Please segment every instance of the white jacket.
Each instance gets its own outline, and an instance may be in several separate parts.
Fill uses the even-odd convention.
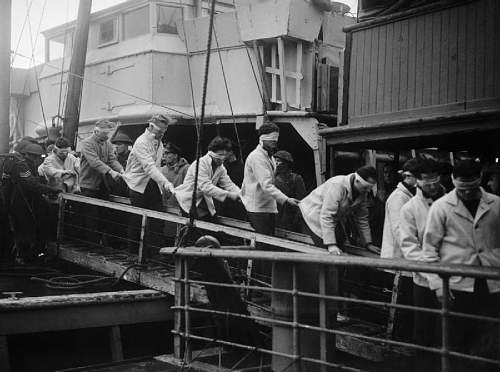
[[[400,215],[400,224],[399,228],[400,246],[403,256],[406,260],[415,261],[420,261],[422,254],[422,243],[428,214],[430,207],[433,203],[432,199],[424,197],[421,190],[417,189],[417,194],[401,208]],[[413,272],[413,280],[415,284],[425,287],[429,287],[428,281],[421,273]]]
[[[270,157],[265,149],[259,144],[249,155],[245,161],[244,174],[244,178],[241,190],[243,204],[248,212],[259,213],[278,213],[277,207],[277,203],[282,204],[289,198],[274,185],[275,179],[275,167],[274,160]]]
[[[38,173],[45,177],[49,186],[72,193],[78,189],[78,175],[80,171],[80,159],[69,153],[64,161],[63,161],[53,152],[45,158],[43,163],[38,167]],[[67,170],[75,172],[75,175],[62,174]]]
[[[144,133],[137,138],[129,155],[126,169],[122,176],[130,189],[139,193],[144,193],[146,187],[150,179],[153,179],[158,185],[162,194],[164,185],[169,182],[160,170],[161,160],[163,153],[163,146],[160,140],[155,139],[153,132],[152,134],[147,128]]]
[[[383,236],[380,256],[383,258],[401,258],[403,257],[400,246],[400,214],[401,208],[414,196],[400,181],[395,190],[391,193],[386,202],[385,209],[385,215],[383,231]]]
[[[350,211],[354,216],[361,234],[366,243],[371,243],[372,241],[368,218],[368,211],[365,193],[352,201],[352,191],[351,180],[354,179],[354,173],[351,174],[332,177],[314,190],[300,202],[299,206],[305,221],[311,230],[318,236],[323,239],[323,243],[326,245],[336,244],[335,229],[337,225],[346,215]]]
[[[435,202],[430,209],[424,235],[422,260],[428,262],[439,262],[445,264],[457,264],[494,267],[500,268],[500,197],[486,192],[481,188],[482,196],[474,219],[457,194],[455,189]],[[468,292],[474,292],[474,278],[454,276],[450,278],[450,289]],[[442,287],[442,280],[436,274],[423,274],[429,281],[430,288],[434,290]],[[490,293],[500,292],[500,281],[487,280]]]
[[[216,211],[213,199],[223,202],[226,198],[229,192],[235,192],[240,193],[239,187],[234,184],[228,175],[226,168],[222,165],[216,168],[214,173],[212,166],[212,158],[207,154],[199,159],[199,167],[198,182],[196,196],[196,207],[204,199],[211,215],[215,215]],[[195,179],[196,162],[193,162],[188,169],[183,183],[175,188],[175,196],[181,208],[186,212],[190,211]]]

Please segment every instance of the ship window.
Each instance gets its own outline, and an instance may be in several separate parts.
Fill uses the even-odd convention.
[[[159,5],[157,15],[157,32],[162,33],[177,34],[177,30],[176,23],[177,20],[182,19],[182,12],[181,8],[177,7],[171,7],[167,6]]]
[[[140,8],[133,10],[124,14],[123,22],[124,32],[124,39],[129,39],[137,36],[142,35],[149,33],[150,22],[149,21],[149,6],[145,6]]]
[[[118,41],[117,32],[117,17],[112,19],[108,19],[99,23],[99,46],[107,45]]]

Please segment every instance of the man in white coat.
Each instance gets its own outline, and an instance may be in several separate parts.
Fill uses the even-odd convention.
[[[439,164],[431,159],[422,159],[414,172],[417,182],[416,195],[402,207],[400,212],[399,243],[404,259],[412,261],[419,261],[422,254],[422,246],[425,227],[429,210],[434,201],[444,195],[445,189],[440,183]],[[419,345],[428,346],[439,346],[438,329],[438,317],[432,313],[416,311],[413,315],[413,341]],[[435,293],[429,289],[429,283],[422,274],[413,272],[413,305],[418,307],[439,308]],[[437,369],[438,356],[434,354],[420,351],[416,351],[415,366],[417,370],[428,371]]]
[[[132,206],[159,211],[164,211],[163,204],[163,193],[174,193],[174,187],[160,171],[163,148],[162,139],[169,125],[174,120],[163,115],[154,115],[148,120],[148,125],[144,132],[137,138],[129,155],[127,163],[126,169],[122,176],[129,189],[129,194]],[[164,245],[165,241],[163,237],[163,222],[156,220],[152,220],[148,226],[147,243],[160,247]],[[133,215],[129,223],[128,233],[129,243],[129,249],[133,249],[131,242],[138,240],[140,232],[140,217]]]
[[[239,200],[241,191],[239,187],[235,185],[228,175],[225,167],[223,163],[230,152],[232,147],[231,141],[227,138],[215,137],[209,144],[207,153],[199,159],[199,167],[198,180],[196,194],[196,218],[209,219],[217,214],[214,203],[214,199],[223,202],[228,198],[232,200]],[[192,196],[195,185],[196,167],[196,162],[193,162],[189,167],[185,178],[182,184],[175,189],[175,196],[184,215],[188,215],[192,206]]]
[[[279,137],[279,128],[276,124],[268,122],[263,124],[258,130],[259,138],[259,143],[255,149],[249,154],[246,160],[244,170],[244,178],[241,190],[241,198],[246,210],[250,222],[252,226],[257,232],[269,235],[274,235],[275,227],[275,218],[278,212],[277,205],[287,203],[296,206],[298,205],[298,200],[288,197],[275,186],[275,174],[276,166],[273,156],[276,151]]]
[[[455,164],[452,175],[455,189],[435,202],[430,209],[424,234],[422,260],[428,262],[438,262],[442,264],[457,264],[500,268],[500,197],[486,192],[480,186],[480,179],[481,165],[471,160],[465,160]],[[500,281],[488,280],[457,276],[452,276],[450,280],[450,290],[451,311],[493,316],[497,317],[500,310]],[[452,317],[450,340],[454,347],[466,352],[477,346],[488,332],[496,328],[487,323]],[[441,278],[434,274],[424,274],[431,290],[435,290],[438,298],[442,302],[443,286]]]
[[[398,183],[395,190],[391,193],[386,202],[383,235],[380,258],[402,258],[402,253],[400,247],[400,212],[402,207],[415,195],[417,180],[415,176],[416,169],[418,168],[420,159],[410,159],[403,165],[402,174],[402,181]]]
[[[383,236],[380,256],[383,258],[401,258],[402,254],[400,246],[400,212],[402,207],[415,195],[416,189],[416,182],[415,173],[421,160],[417,158],[406,161],[402,168],[402,181],[398,183],[396,187],[387,199],[385,205],[385,214],[383,230]],[[413,314],[407,311],[403,311],[396,309],[395,313],[394,330],[394,336],[399,339],[406,339],[411,336],[413,324]],[[405,272],[401,272],[399,278],[396,278],[398,285],[398,292],[397,303],[409,306],[412,302],[412,277],[411,273]],[[386,287],[392,288],[395,278],[395,272],[391,270],[387,270],[386,279]]]
[[[370,166],[363,166],[354,173],[332,177],[314,190],[300,202],[299,206],[305,221],[310,230],[310,234],[316,245],[326,247],[331,254],[341,255],[343,242],[337,239],[339,225],[345,220],[348,214],[352,214],[365,245],[370,250],[377,252],[378,248],[372,244],[372,238],[368,220],[367,193],[371,191],[376,184],[376,169]]]

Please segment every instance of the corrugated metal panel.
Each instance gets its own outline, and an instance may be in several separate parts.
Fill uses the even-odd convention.
[[[348,121],[350,125],[388,122],[413,117],[445,115],[451,113],[497,108],[500,104],[500,22],[496,21],[500,16],[500,2],[492,0],[479,0],[465,3],[459,6],[446,8],[391,21],[353,30],[349,88]]]

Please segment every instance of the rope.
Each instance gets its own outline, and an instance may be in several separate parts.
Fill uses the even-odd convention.
[[[207,52],[205,66],[202,101],[200,122],[198,126],[199,128],[198,132],[196,156],[195,178],[192,196],[192,200],[189,216],[189,225],[192,226],[197,213],[196,212],[196,196],[198,184],[199,168],[199,160],[201,156],[201,143],[203,136],[203,128],[205,116],[206,97],[208,85],[208,78],[210,59],[212,39],[212,34],[215,11],[215,4],[216,0],[212,0],[211,6],[209,27],[208,31]]]
[[[182,7],[182,27],[184,35],[184,40],[186,51],[186,58],[188,67],[188,71],[190,84],[191,95],[192,101],[193,111],[195,122],[196,128],[198,131],[198,127],[196,111],[193,82],[192,77],[192,73],[190,61],[190,55],[187,38],[185,27],[184,16],[185,7]]]
[[[28,27],[30,35],[30,40],[32,51],[32,57],[34,68],[35,77],[39,100],[40,101],[41,111],[42,115],[47,136],[49,136],[44,107],[41,95],[41,92],[39,82],[39,77],[36,63],[35,62],[35,50],[39,35],[42,21],[46,8],[47,0],[45,0],[43,6],[41,15],[37,30],[37,33],[35,37],[35,41],[33,41],[33,37],[31,25],[30,15],[29,10],[27,14],[28,22]],[[26,3],[28,7],[27,0]]]
[[[61,104],[62,96],[63,84],[64,70],[66,51],[66,41],[68,34],[67,30],[66,32],[65,30],[64,37],[63,54],[61,68],[61,74],[60,83],[59,94],[57,117],[61,118]],[[66,22],[68,22],[69,14],[69,2],[67,2],[66,13]],[[71,53],[73,49],[73,41],[71,44]]]
[[[213,29],[216,43],[219,60],[221,65],[221,69],[225,86],[226,93],[230,109],[235,133],[238,144],[239,150],[239,158],[241,163],[243,162],[243,158],[242,149],[241,143],[233,110],[232,101],[230,97],[225,70],[222,59],[216,31],[215,24]]]
[[[30,277],[31,280],[44,283],[46,287],[51,289],[70,290],[80,289],[85,287],[107,285],[111,280],[110,286],[113,287],[117,285],[123,278],[127,272],[133,268],[142,267],[144,266],[142,264],[134,263],[125,269],[118,278],[99,275],[82,274],[58,276],[48,279],[37,277]]]
[[[266,107],[266,104],[263,93],[261,90],[259,83],[259,80],[255,71],[255,68],[253,64],[252,59],[248,50],[248,48],[247,44],[243,42],[245,49],[252,71],[261,100],[263,104],[263,107]],[[233,0],[233,7],[235,7],[236,9],[235,0]],[[238,17],[238,13],[236,11],[235,15],[237,19]]]
[[[15,59],[16,55],[20,46],[20,45],[24,31],[28,18],[29,13],[33,3],[33,0],[31,0],[27,9],[27,12],[25,17],[23,23],[20,33],[19,38],[17,42],[11,62],[11,67],[12,69]]]

